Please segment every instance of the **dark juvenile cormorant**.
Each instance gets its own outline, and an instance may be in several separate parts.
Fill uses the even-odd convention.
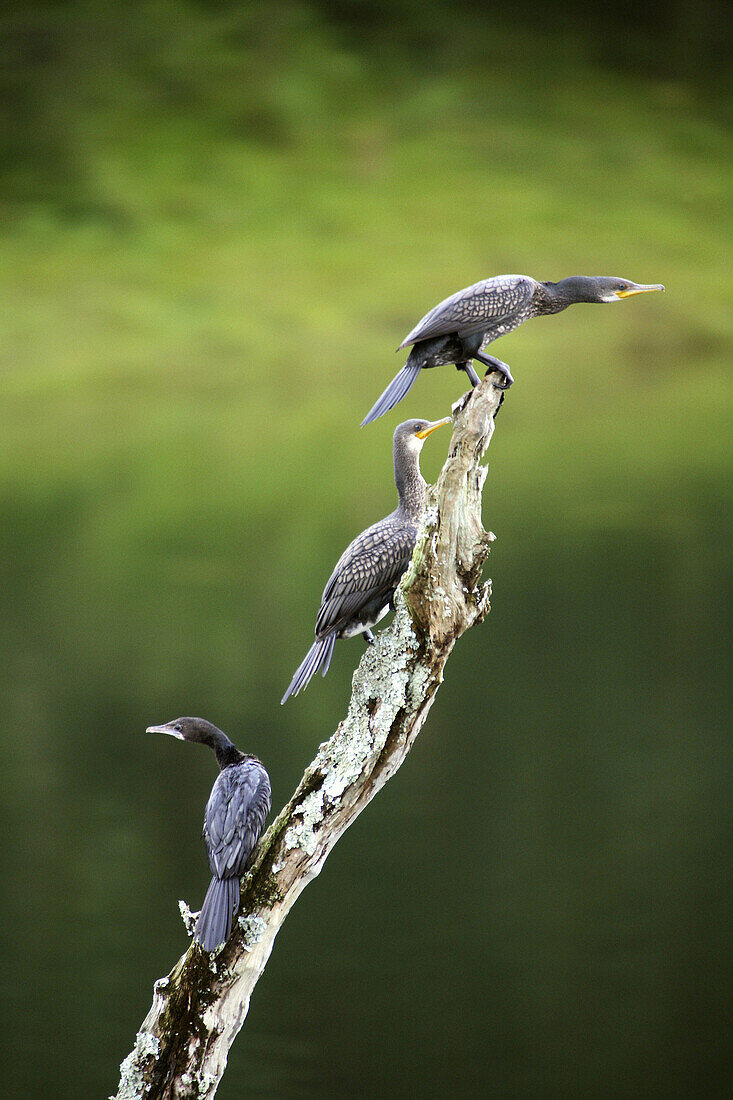
[[[408,392],[422,369],[451,364],[467,373],[473,386],[478,384],[479,378],[472,364],[474,358],[492,371],[502,372],[509,387],[513,380],[508,366],[500,360],[484,353],[484,348],[532,317],[557,313],[576,303],[603,303],[616,301],[636,294],[665,289],[661,284],[643,285],[612,277],[570,277],[557,282],[539,282],[525,275],[501,275],[481,281],[450,296],[433,308],[408,335],[398,349],[414,345],[405,365],[392,381],[362,422],[362,427],[393,408]]]
[[[400,424],[393,434],[393,449],[395,479],[399,500],[396,510],[360,534],[341,555],[324,590],[315,628],[316,640],[296,672],[281,702],[305,688],[316,671],[321,670],[323,676],[327,674],[336,640],[363,633],[368,643],[375,641],[371,629],[390,609],[396,588],[411,559],[415,546],[418,526],[424,513],[426,484],[420,472],[419,455],[425,440],[438,427],[451,421],[450,416],[435,422],[413,419]]]
[[[148,727],[146,733],[167,734],[185,741],[202,743],[213,749],[221,771],[214,784],[206,807],[203,833],[212,874],[212,878],[195,928],[194,939],[205,951],[212,952],[230,937],[234,913],[238,910],[240,894],[239,879],[247,868],[271,806],[271,787],[269,777],[262,763],[254,756],[242,753],[220,729],[202,718],[182,717],[161,725]]]

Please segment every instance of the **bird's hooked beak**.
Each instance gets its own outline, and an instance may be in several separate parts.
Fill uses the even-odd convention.
[[[174,729],[170,725],[164,724],[162,725],[154,725],[146,728],[146,734],[165,734],[170,735],[178,739],[184,739],[182,733]]]
[[[452,422],[452,417],[446,417],[436,422],[432,422],[425,428],[415,433],[416,437],[424,440],[434,431],[442,425]]]
[[[658,291],[664,291],[665,287],[661,284],[634,284],[626,289],[616,291],[616,296],[621,299],[642,293]]]

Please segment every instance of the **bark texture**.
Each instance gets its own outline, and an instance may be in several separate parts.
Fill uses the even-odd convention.
[[[443,676],[443,668],[456,640],[489,611],[490,582],[481,583],[481,571],[494,536],[484,531],[481,519],[481,494],[487,470],[480,462],[493,434],[495,415],[504,397],[494,373],[454,406],[454,425],[449,454],[436,485],[429,490],[427,516],[411,564],[397,593],[395,620],[366,651],[353,678],[353,691],[347,715],[307,768],[297,790],[261,840],[254,865],[243,880],[240,913],[230,940],[214,957],[193,943],[168,976],[155,982],[153,1004],[136,1037],[134,1048],[122,1064],[117,1100],[202,1100],[213,1097],[226,1067],[228,1051],[246,1017],[252,991],[264,969],[280,926],[305,886],[318,875],[333,845],[403,762],[423,724]]]

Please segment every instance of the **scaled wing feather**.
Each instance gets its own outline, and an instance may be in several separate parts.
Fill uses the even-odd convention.
[[[360,610],[368,606],[382,594],[388,597],[408,565],[415,545],[416,528],[407,522],[395,523],[392,516],[368,528],[350,544],[341,556],[325,588],[316,624],[316,636],[321,637],[346,625],[355,618]]]
[[[503,275],[481,281],[450,296],[431,310],[414,328],[399,347],[402,348],[423,340],[456,332],[465,337],[499,324],[514,316],[529,304],[537,285],[534,279],[521,275]]]

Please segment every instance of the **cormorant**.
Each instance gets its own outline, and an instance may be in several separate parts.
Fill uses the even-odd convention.
[[[437,305],[416,325],[397,350],[414,344],[405,365],[392,381],[362,422],[363,427],[394,407],[408,392],[422,369],[451,364],[466,372],[473,386],[478,384],[479,378],[472,364],[474,358],[492,371],[498,371],[504,375],[507,388],[513,381],[509,367],[499,359],[484,353],[484,348],[532,317],[557,313],[576,303],[602,303],[616,301],[636,294],[665,289],[661,284],[641,285],[620,278],[575,276],[556,282],[539,282],[525,275],[501,275],[481,281],[454,294]]]
[[[146,733],[167,734],[185,741],[202,743],[213,749],[221,771],[214,784],[206,807],[203,833],[212,874],[212,878],[195,928],[194,939],[206,952],[212,952],[230,937],[234,913],[238,910],[240,894],[240,877],[247,869],[271,806],[271,787],[268,774],[259,758],[241,752],[220,729],[202,718],[182,717],[161,725],[148,727]]]
[[[424,513],[426,484],[420,472],[419,455],[426,437],[442,425],[452,421],[447,417],[435,422],[413,419],[399,425],[393,435],[393,451],[395,478],[399,501],[396,510],[360,534],[341,555],[324,590],[315,626],[316,640],[294,675],[281,703],[305,688],[316,671],[321,670],[323,676],[327,674],[336,640],[363,633],[368,643],[375,641],[371,629],[390,609],[396,588],[411,559],[416,541],[418,526]]]

